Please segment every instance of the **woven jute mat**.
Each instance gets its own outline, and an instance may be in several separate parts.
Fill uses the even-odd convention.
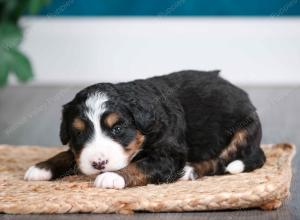
[[[280,207],[284,199],[288,197],[292,174],[291,163],[295,150],[295,146],[288,144],[279,144],[262,146],[267,156],[267,162],[262,168],[250,173],[243,173],[236,175],[228,175],[205,177],[195,181],[179,181],[171,184],[153,185],[123,189],[123,190],[93,188],[94,177],[78,176],[70,176],[54,181],[36,181],[28,182],[23,180],[24,171],[34,163],[46,159],[63,150],[63,148],[49,148],[34,146],[18,146],[0,145],[0,212],[20,214],[35,213],[75,213],[79,212],[90,213],[121,213],[128,214],[137,211],[164,212],[174,212],[249,208],[274,209]]]

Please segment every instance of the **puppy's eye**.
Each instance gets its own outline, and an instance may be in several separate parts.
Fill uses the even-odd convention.
[[[120,125],[115,125],[111,130],[111,132],[114,136],[117,135],[121,134],[123,130],[123,127]]]

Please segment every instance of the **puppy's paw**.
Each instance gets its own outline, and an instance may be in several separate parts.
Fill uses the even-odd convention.
[[[195,174],[194,168],[188,165],[186,165],[183,170],[183,174],[184,173],[182,177],[181,176],[180,180],[195,180],[197,177],[196,172]]]
[[[31,166],[26,172],[24,178],[24,180],[31,181],[46,181],[51,179],[52,178],[52,174],[50,170],[45,170],[47,169],[40,168],[36,166]]]
[[[228,164],[225,171],[229,172],[231,174],[235,174],[242,173],[244,171],[245,167],[244,163],[242,162],[244,161],[239,160],[235,160]]]
[[[105,173],[98,175],[95,180],[94,185],[97,187],[104,188],[121,189],[125,188],[125,181],[123,177],[118,174],[114,172],[105,172]]]

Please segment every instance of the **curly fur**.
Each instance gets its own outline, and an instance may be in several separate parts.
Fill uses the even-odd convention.
[[[151,78],[144,80],[137,80],[130,82],[114,84],[108,83],[101,83],[90,86],[79,92],[72,101],[64,105],[60,136],[63,144],[68,144],[71,150],[67,154],[74,154],[74,161],[78,158],[95,131],[92,121],[87,118],[86,114],[87,110],[86,101],[92,94],[104,94],[107,99],[104,103],[105,107],[99,118],[102,133],[124,148],[125,154],[127,148],[137,137],[138,133],[143,135],[143,141],[134,147],[136,151],[127,163],[132,168],[124,167],[116,171],[126,179],[126,186],[138,185],[166,183],[175,181],[184,175],[184,167],[188,165],[194,167],[197,176],[223,174],[227,172],[226,167],[231,162],[237,160],[244,162],[242,171],[251,171],[262,166],[266,160],[260,145],[262,132],[260,122],[255,108],[244,91],[219,76],[219,71],[206,72],[188,70]],[[111,113],[118,114],[118,129],[122,129],[122,135],[114,135],[110,127],[105,124],[105,119]],[[62,173],[65,169],[60,163],[59,168],[54,165],[50,165],[48,161],[39,165],[43,168],[47,167],[54,172]],[[78,131],[71,126],[75,118],[80,118],[84,123],[84,131]],[[72,163],[68,163],[68,170]],[[127,178],[137,178],[132,180]]]

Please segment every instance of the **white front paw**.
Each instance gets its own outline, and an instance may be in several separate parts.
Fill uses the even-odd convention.
[[[105,172],[105,173],[98,175],[95,180],[94,184],[96,187],[107,188],[120,189],[125,188],[125,181],[123,177],[116,173],[112,172]]]
[[[31,166],[26,172],[24,178],[24,180],[31,181],[43,181],[50,180],[52,176],[52,174],[50,170],[48,170],[36,167],[37,166]]]

